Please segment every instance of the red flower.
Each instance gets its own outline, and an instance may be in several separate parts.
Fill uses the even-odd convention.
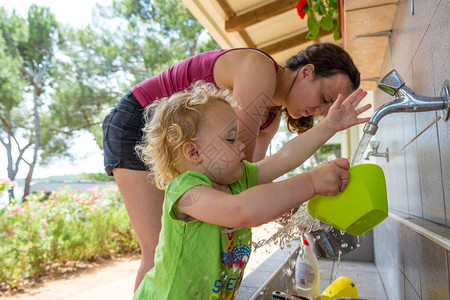
[[[307,4],[307,0],[300,0],[296,5],[297,12],[301,19],[304,19],[306,13],[304,9]]]
[[[98,197],[94,197],[86,204],[91,205],[93,205],[96,200],[100,198]]]

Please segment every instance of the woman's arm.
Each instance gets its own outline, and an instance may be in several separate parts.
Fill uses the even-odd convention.
[[[259,131],[259,133],[255,149],[253,158],[255,162],[259,161],[265,158],[266,153],[269,146],[271,142],[279,127],[280,122],[281,118],[281,114],[279,114],[266,129],[262,130]]]
[[[257,184],[261,184],[269,182],[301,165],[307,159],[334,135],[339,131],[350,127],[354,125],[367,122],[370,118],[358,118],[359,115],[371,107],[369,104],[357,109],[358,105],[367,94],[364,90],[359,89],[354,92],[345,100],[341,94],[330,109],[327,116],[318,124],[312,128],[291,140],[285,145],[275,154],[257,163],[258,167],[258,180]]]
[[[249,161],[255,161],[254,156],[256,146],[263,115],[274,94],[276,85],[276,73],[273,61],[259,52],[247,50],[235,50],[222,55],[218,60],[214,69],[214,77],[217,84],[221,87],[232,89],[233,97],[239,105],[240,109],[236,110],[239,121],[239,140],[245,144],[244,151],[246,155],[245,159]]]
[[[338,159],[320,165],[307,172],[292,177],[283,181],[255,186],[236,195],[225,193],[206,186],[197,186],[187,191],[177,202],[177,211],[202,221],[228,227],[242,227],[247,228],[261,225],[274,219],[293,208],[308,200],[316,194],[329,195],[334,195],[343,190],[348,182],[349,176],[348,170],[349,164],[346,159]]]

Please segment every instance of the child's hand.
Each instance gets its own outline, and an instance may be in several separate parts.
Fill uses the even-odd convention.
[[[328,121],[330,127],[336,131],[343,130],[355,125],[364,123],[370,120],[370,117],[364,118],[357,118],[360,114],[368,110],[372,106],[369,104],[359,108],[356,108],[362,100],[367,94],[367,92],[361,89],[357,89],[348,97],[344,101],[342,94],[339,94],[338,97],[329,110],[327,116],[323,121]]]
[[[315,193],[326,196],[333,196],[343,191],[348,183],[350,177],[350,173],[348,171],[350,165],[347,159],[343,158],[340,158],[335,160],[323,163],[309,171],[312,181]]]

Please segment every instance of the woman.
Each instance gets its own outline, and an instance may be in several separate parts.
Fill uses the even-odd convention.
[[[135,290],[147,271],[153,267],[155,248],[158,242],[164,192],[156,188],[144,165],[138,158],[134,148],[141,138],[144,124],[143,115],[144,108],[156,99],[167,97],[176,92],[189,88],[192,82],[202,80],[212,83],[221,88],[227,88],[232,91],[233,97],[239,106],[237,113],[239,120],[239,140],[245,144],[245,160],[256,162],[264,158],[267,149],[279,126],[281,115],[287,118],[289,129],[300,133],[313,126],[313,114],[322,115],[327,112],[334,100],[341,94],[346,98],[360,86],[360,74],[348,54],[341,48],[333,44],[324,43],[313,45],[289,59],[285,68],[279,65],[268,55],[259,50],[246,48],[209,51],[189,58],[169,69],[133,87],[105,119],[103,126],[104,135],[103,142],[105,158],[105,170],[115,178],[140,245],[142,254],[141,265],[136,278]]]

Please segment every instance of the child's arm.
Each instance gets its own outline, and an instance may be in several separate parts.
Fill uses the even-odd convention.
[[[339,131],[343,130],[355,125],[367,122],[371,118],[358,118],[359,115],[370,108],[370,103],[360,108],[356,108],[358,105],[368,93],[359,88],[346,99],[340,94],[337,99],[330,108],[327,117],[314,127],[291,140],[285,145],[275,154],[258,162],[258,184],[270,182],[282,175],[298,167],[334,135]]]
[[[335,195],[344,189],[348,182],[349,176],[349,162],[342,158],[321,164],[309,171],[292,177],[283,181],[255,186],[236,195],[222,192],[206,186],[197,186],[187,191],[177,202],[177,210],[181,213],[202,221],[228,227],[242,227],[247,228],[261,225],[274,219],[293,208],[308,200],[316,194],[329,195]]]

